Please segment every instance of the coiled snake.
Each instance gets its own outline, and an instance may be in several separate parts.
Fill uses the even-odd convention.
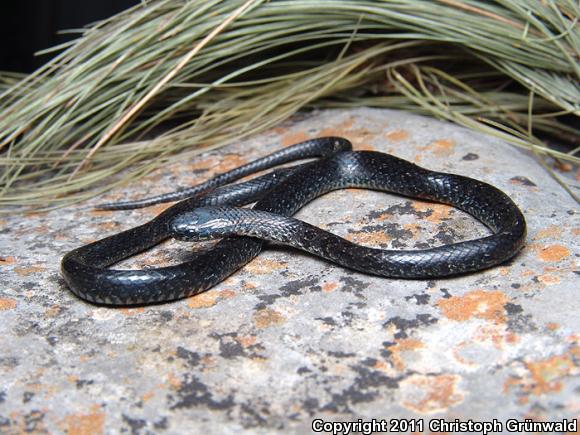
[[[71,251],[64,256],[61,265],[62,273],[70,289],[78,296],[91,302],[112,305],[146,304],[173,300],[197,294],[219,283],[258,255],[266,239],[302,249],[351,269],[387,277],[410,278],[436,278],[476,271],[502,263],[516,254],[525,242],[526,224],[522,213],[507,195],[491,185],[463,176],[431,171],[388,154],[366,151],[352,151],[352,144],[344,138],[324,137],[297,144],[218,176],[193,188],[139,201],[103,205],[104,209],[128,209],[187,198],[171,207],[149,222]],[[364,247],[290,217],[311,200],[330,191],[345,188],[367,188],[451,205],[468,213],[486,225],[493,234],[477,239],[421,250],[386,250]],[[139,270],[117,270],[107,268],[113,264],[147,249],[170,237],[188,240],[226,237],[211,249],[198,255],[191,261],[168,267]],[[230,183],[252,173],[291,161],[315,157],[319,159],[288,168],[282,168],[245,182],[234,184]],[[240,207],[255,202],[253,209]]]

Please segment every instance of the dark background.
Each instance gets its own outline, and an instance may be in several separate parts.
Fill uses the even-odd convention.
[[[61,43],[73,38],[73,35],[56,35],[59,30],[83,27],[88,24],[108,17],[138,3],[140,0],[0,0],[0,70],[26,72],[31,72],[48,60],[50,56],[34,57],[35,52]]]

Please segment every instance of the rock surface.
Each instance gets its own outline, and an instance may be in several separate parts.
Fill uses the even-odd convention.
[[[498,420],[529,418],[554,421],[578,416],[580,303],[576,266],[580,228],[577,205],[530,155],[496,140],[444,122],[400,112],[383,110],[359,109],[319,112],[298,118],[252,139],[163,168],[131,187],[80,205],[47,213],[0,217],[0,433],[44,433],[240,433],[307,433],[314,417],[331,421],[401,418]],[[90,305],[69,293],[59,273],[59,259],[70,249],[146,221],[161,211],[161,207],[125,212],[95,212],[89,208],[100,202],[147,196],[172,190],[170,186],[193,184],[300,140],[322,135],[342,135],[352,140],[356,148],[389,152],[432,169],[463,174],[486,181],[505,191],[524,210],[529,226],[528,244],[519,256],[504,266],[458,278],[431,281],[383,279],[349,271],[296,251],[279,248],[265,250],[256,260],[210,291],[182,301],[133,309],[116,309]],[[349,189],[327,195],[303,209],[297,217],[363,244],[399,249],[424,247],[485,235],[487,230],[468,216],[452,208],[369,191]],[[123,265],[130,268],[182,262],[191,246],[184,243],[170,242]]]

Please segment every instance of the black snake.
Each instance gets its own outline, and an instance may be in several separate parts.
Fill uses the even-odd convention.
[[[344,138],[326,137],[311,140],[287,148],[218,176],[193,188],[139,201],[103,205],[107,209],[128,209],[185,198],[145,224],[122,232],[71,251],[62,259],[62,273],[71,290],[78,296],[91,302],[112,305],[146,304],[173,300],[197,294],[219,283],[258,255],[265,239],[297,247],[352,269],[386,277],[411,278],[436,278],[476,271],[502,263],[516,254],[525,243],[526,223],[521,211],[507,195],[489,184],[459,175],[430,171],[388,154],[368,151],[352,151],[352,144]],[[493,234],[482,238],[421,250],[386,250],[364,247],[290,217],[310,201],[330,191],[345,188],[363,188],[396,193],[402,195],[451,205],[468,213],[486,225]],[[170,237],[188,240],[226,237],[211,249],[196,256],[193,260],[173,266],[139,270],[115,270],[107,267],[154,246]],[[281,168],[256,178],[236,184],[230,183],[252,173],[291,161],[314,157],[318,160],[287,168]],[[256,202],[252,209],[239,207]]]

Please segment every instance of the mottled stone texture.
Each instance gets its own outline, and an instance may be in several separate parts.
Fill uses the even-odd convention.
[[[0,332],[0,432],[139,433],[203,433],[276,432],[305,433],[314,417],[332,420],[404,417],[483,419],[530,418],[548,420],[576,417],[579,411],[578,344],[580,301],[575,266],[580,228],[576,204],[530,155],[494,139],[430,119],[394,111],[362,109],[309,114],[247,141],[172,164],[127,188],[89,202],[50,213],[6,216],[1,219]],[[117,309],[93,306],[69,293],[59,273],[59,258],[75,247],[151,219],[162,207],[126,212],[94,212],[90,207],[98,202],[139,197],[165,192],[178,185],[190,185],[280,148],[313,136],[340,135],[352,140],[356,148],[387,151],[431,169],[458,173],[484,180],[507,192],[524,211],[529,225],[528,244],[521,254],[505,266],[458,278],[428,281],[383,279],[345,270],[292,249],[272,248],[216,288],[188,300],[134,309]],[[486,229],[461,212],[450,207],[349,188],[317,200],[299,213],[298,217],[365,245],[405,249],[432,246],[486,234]],[[192,249],[190,244],[171,242],[122,265],[130,268],[181,262]]]

